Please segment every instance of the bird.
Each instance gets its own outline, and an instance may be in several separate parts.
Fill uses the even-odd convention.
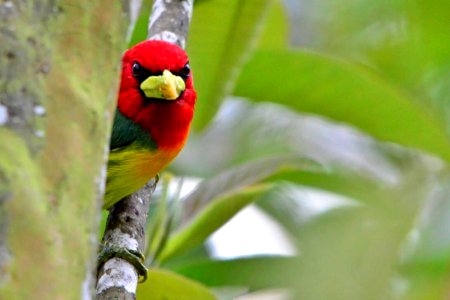
[[[175,44],[160,40],[147,40],[137,44],[125,52],[122,59],[122,71],[117,103],[111,134],[104,203],[103,208],[108,209],[123,198],[137,191],[153,178],[171,162],[183,148],[187,139],[193,117],[197,95],[193,85],[193,78],[188,57],[185,51]]]
[[[194,113],[195,104],[197,97],[193,84],[193,78],[186,52],[175,44],[160,40],[148,40],[139,43],[127,50],[122,57],[122,70],[117,102],[110,140],[105,192],[103,208],[109,210],[113,205],[141,188],[151,179],[157,176],[178,154],[186,143]],[[144,263],[145,257],[139,250],[126,248],[121,245],[101,245],[98,257],[98,270],[108,260],[113,257],[125,259],[135,267],[139,275],[143,276],[143,282],[147,277],[147,269]]]

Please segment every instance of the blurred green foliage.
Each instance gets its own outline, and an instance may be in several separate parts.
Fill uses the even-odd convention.
[[[159,267],[138,290],[139,299],[212,299],[206,287],[212,288],[216,299],[230,299],[230,291],[241,293],[277,288],[288,289],[291,299],[392,299],[411,300],[446,299],[449,292],[450,234],[449,168],[450,152],[450,38],[448,31],[450,4],[437,0],[392,0],[388,1],[348,0],[287,0],[283,1],[259,0],[238,1],[206,0],[196,2],[187,48],[198,94],[194,128],[186,148],[170,169],[178,177],[166,176],[159,195],[155,195],[150,213],[148,254],[150,264]],[[299,254],[293,257],[265,257],[239,258],[227,261],[212,259],[202,243],[246,205],[256,201],[257,205],[276,220],[292,238]],[[309,201],[321,201],[320,197],[312,199],[303,192],[313,189],[352,199],[348,204],[322,211],[310,211]],[[187,176],[203,179],[193,192],[180,201],[179,193],[169,193],[170,187],[183,188],[183,182],[177,179]],[[132,44],[145,38],[148,10],[144,8],[132,38]],[[200,290],[194,298],[180,298],[182,289],[188,294]]]

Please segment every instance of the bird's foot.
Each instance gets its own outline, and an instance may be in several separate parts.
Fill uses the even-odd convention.
[[[122,247],[112,246],[101,246],[101,250],[99,254],[97,259],[98,263],[98,270],[110,259],[114,257],[123,259],[125,260],[134,266],[139,276],[143,278],[139,280],[139,283],[146,281],[148,271],[144,264],[145,258],[141,252],[134,250],[127,249]]]

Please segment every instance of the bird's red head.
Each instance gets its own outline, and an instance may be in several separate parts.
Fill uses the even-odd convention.
[[[187,56],[183,49],[174,44],[165,41],[151,40],[142,42],[128,50],[123,56],[122,73],[118,104],[118,109],[122,114],[141,126],[148,131],[158,146],[171,148],[176,146],[180,142],[184,143],[192,119],[196,97],[196,93],[193,86],[193,80]]]

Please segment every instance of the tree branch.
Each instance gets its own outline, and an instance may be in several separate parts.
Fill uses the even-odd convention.
[[[148,40],[163,40],[177,44],[182,48],[185,48],[185,45],[193,10],[193,0],[178,0],[174,1],[162,0],[155,0],[153,6],[149,21],[148,32]]]
[[[150,200],[156,184],[153,180],[136,193],[121,200],[111,208],[106,227],[103,242],[105,247],[120,247],[143,253],[145,246],[145,229]],[[172,42],[184,48],[193,9],[193,0],[179,0],[175,1],[155,0],[149,22],[148,35],[149,40],[157,39]],[[135,299],[138,280],[138,272],[128,261],[115,257],[105,262],[99,271],[97,285],[97,299]]]
[[[150,199],[156,185],[155,181],[151,180],[147,185],[137,192],[123,199],[114,205],[110,210],[103,240],[103,244],[105,248],[119,247],[135,251],[143,252],[145,245],[145,229],[147,218]],[[114,257],[108,260],[99,270],[97,286],[97,299],[115,299],[112,295],[123,295],[118,299],[134,299],[138,280],[138,273],[130,263],[123,259]]]

